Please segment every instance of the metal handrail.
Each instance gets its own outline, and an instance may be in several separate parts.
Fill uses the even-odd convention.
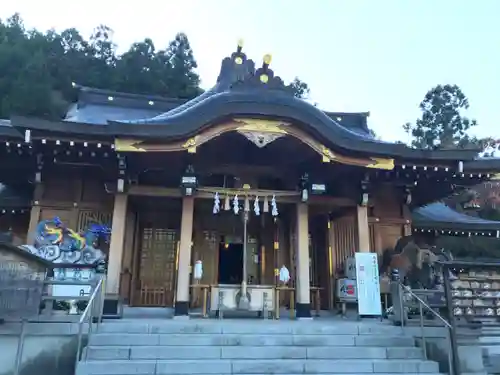
[[[424,359],[428,360],[427,351],[427,342],[425,333],[423,307],[430,312],[441,321],[448,330],[447,340],[449,345],[448,352],[448,357],[449,375],[458,375],[460,370],[455,367],[455,352],[453,349],[452,341],[453,333],[453,326],[435,310],[412,291],[410,287],[406,286],[399,282],[399,286],[400,290],[399,297],[401,320],[401,327],[404,332],[404,325],[405,315],[403,303],[403,291],[407,293],[419,303],[419,311],[422,345]]]
[[[40,301],[49,301],[51,305],[54,300],[58,300],[73,299],[83,301],[88,300],[88,303],[79,321],[80,328],[80,332],[84,332],[82,326],[85,320],[85,316],[87,316],[95,304],[99,291],[104,291],[104,281],[102,278],[95,287],[91,297],[76,297],[72,296],[62,297],[56,297],[48,295],[40,295]],[[29,322],[39,322],[39,311],[38,314],[30,319],[29,317],[24,316],[20,318],[20,333],[14,363],[13,375],[17,375],[20,373],[21,369],[23,355],[28,326]],[[75,281],[44,280],[43,282],[44,286],[49,285],[74,285]],[[81,349],[81,333],[79,336],[79,347],[77,355]],[[82,282],[77,285],[90,285],[90,282]],[[99,311],[101,315],[99,322],[102,318],[102,305]],[[101,292],[103,303],[104,297]],[[15,322],[19,322],[16,318]]]
[[[98,283],[92,294],[86,307],[82,314],[78,323],[78,342],[75,363],[75,371],[78,363],[82,358],[82,352],[83,325],[87,322],[88,324],[88,333],[87,338],[89,339],[92,333],[92,329],[94,322],[94,318],[97,317],[96,326],[96,332],[98,332],[100,324],[102,320],[104,303],[105,285],[105,280],[103,277]],[[87,359],[88,353],[88,348],[85,352],[85,359]],[[97,308],[97,316],[94,315]]]
[[[429,311],[441,321],[447,328],[452,329],[453,329],[452,325],[445,319],[435,310],[431,307],[416,294],[407,286],[406,286],[402,284],[401,285],[404,291],[408,293],[414,298]]]

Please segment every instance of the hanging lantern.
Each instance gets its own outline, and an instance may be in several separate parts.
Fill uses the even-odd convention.
[[[185,196],[190,196],[194,195],[195,192],[197,187],[197,178],[195,174],[194,169],[192,165],[189,165],[181,178],[181,184],[182,194]]]

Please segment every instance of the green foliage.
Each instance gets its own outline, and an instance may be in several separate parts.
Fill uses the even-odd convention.
[[[310,88],[309,88],[308,84],[302,81],[297,77],[295,77],[293,81],[290,83],[289,87],[294,94],[294,96],[298,98],[305,99],[309,96],[310,92]]]
[[[436,242],[436,246],[439,248],[443,248],[450,251],[455,258],[473,258],[477,259],[482,258],[499,258],[500,246],[500,241],[495,238],[490,238],[473,236],[469,237],[439,236]]]
[[[75,28],[65,30],[60,33],[51,30],[44,33],[34,30],[26,30],[18,13],[3,22],[0,19],[0,102],[0,118],[8,118],[14,114],[54,119],[63,118],[70,102],[75,100],[75,91],[72,86],[73,82],[86,86],[116,91],[190,99],[202,93],[199,76],[196,72],[197,64],[187,36],[181,32],[163,49],[158,49],[150,38],[133,44],[121,55],[117,54],[112,30],[104,25],[98,26],[87,41]],[[296,96],[303,98],[309,94],[308,85],[296,78],[290,86]]]
[[[0,118],[7,118],[14,114],[51,118],[59,118],[64,115],[69,103],[75,99],[72,82],[87,86],[124,92],[186,98],[192,98],[201,93],[199,77],[195,70],[197,66],[187,35],[181,33],[164,49],[157,49],[150,38],[134,44],[122,55],[117,55],[112,30],[104,25],[98,26],[87,41],[76,29],[70,29],[57,33],[53,30],[44,33],[34,30],[26,30],[20,17],[16,14],[0,24],[0,114]]]
[[[468,119],[463,113],[469,108],[469,102],[467,98],[460,88],[456,85],[437,85],[428,92],[425,96],[419,107],[422,112],[421,118],[417,120],[415,124],[407,123],[402,126],[404,130],[413,137],[412,146],[417,148],[432,149],[479,148],[481,145],[481,140],[471,137],[467,134],[468,130],[477,125],[476,121]]]
[[[428,92],[419,106],[423,114],[414,124],[408,123],[403,125],[403,129],[413,138],[411,145],[416,148],[429,149],[450,149],[471,148],[484,150],[489,144],[495,144],[495,140],[491,138],[479,139],[470,136],[468,132],[471,128],[477,125],[475,120],[468,119],[463,113],[469,108],[469,101],[458,85],[438,85]],[[500,220],[500,212],[499,208],[500,196],[497,192],[499,187],[490,183],[486,183],[466,190],[447,199],[445,203],[458,211],[473,216],[491,220]],[[451,251],[457,257],[484,257],[488,258],[497,257],[500,251],[500,241],[495,238],[474,237],[466,238],[440,236],[436,245]]]

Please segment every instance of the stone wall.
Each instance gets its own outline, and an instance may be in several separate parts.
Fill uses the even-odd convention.
[[[74,375],[77,346],[77,339],[78,325],[74,323],[31,323],[27,325],[21,365],[19,375],[38,375],[42,374],[59,375]],[[0,326],[0,375],[9,375],[14,374],[16,355],[19,341],[20,331],[20,324],[5,324]]]

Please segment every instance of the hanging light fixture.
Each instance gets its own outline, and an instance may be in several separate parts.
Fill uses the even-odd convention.
[[[194,167],[190,164],[186,169],[186,170],[181,179],[181,184],[182,194],[185,196],[190,196],[194,195],[195,192],[197,187],[197,178],[195,174]]]

